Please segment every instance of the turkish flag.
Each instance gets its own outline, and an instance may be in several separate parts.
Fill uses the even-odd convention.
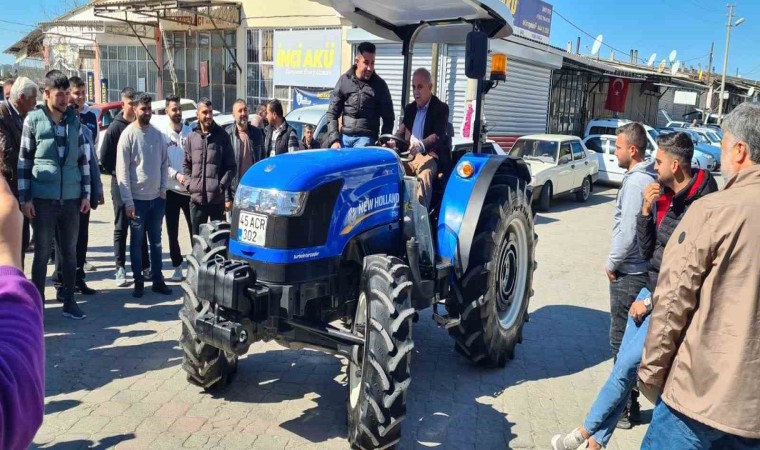
[[[609,77],[609,85],[608,94],[605,105],[605,109],[618,112],[624,112],[629,84],[629,80],[627,79],[615,77]]]

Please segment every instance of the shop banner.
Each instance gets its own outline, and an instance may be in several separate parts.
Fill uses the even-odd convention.
[[[107,103],[108,101],[108,92],[107,94],[108,88],[108,79],[103,77],[100,81],[101,91],[101,103]]]
[[[88,71],[86,74],[86,98],[88,102],[92,103],[96,102],[95,95],[95,81],[94,72]]]
[[[329,104],[331,92],[331,90],[319,91],[308,91],[296,88],[293,91],[293,105],[292,109],[296,109],[307,106]]]
[[[341,51],[342,33],[341,30],[322,30],[274,31],[274,85],[281,86],[291,86],[334,87],[341,73]]]
[[[550,41],[550,34],[553,10],[553,6],[541,0],[506,0],[512,10],[514,17],[514,34],[520,36],[541,42],[548,45]]]

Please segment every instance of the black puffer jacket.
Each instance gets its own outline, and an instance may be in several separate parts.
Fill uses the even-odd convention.
[[[668,187],[665,193],[659,197],[654,213],[646,217],[639,214],[637,224],[637,235],[640,250],[644,258],[648,260],[649,290],[653,292],[657,284],[661,264],[666,244],[691,204],[699,198],[718,190],[716,181],[708,171],[698,169],[694,174],[691,183],[675,195]]]
[[[380,118],[383,122],[382,134],[392,133],[395,117],[392,100],[387,83],[374,72],[367,82],[360,81],[355,77],[356,67],[355,65],[340,77],[331,95],[330,104],[327,112],[328,134],[327,142],[329,146],[341,140],[341,135],[338,125],[338,118],[342,116],[343,134],[353,136],[365,136],[375,138],[380,134]]]
[[[187,178],[186,187],[191,196],[191,202],[200,205],[218,205],[234,199],[231,186],[237,167],[233,148],[229,136],[222,127],[213,122],[208,134],[204,134],[198,125],[188,137],[184,147],[185,155],[183,163],[184,174]]]

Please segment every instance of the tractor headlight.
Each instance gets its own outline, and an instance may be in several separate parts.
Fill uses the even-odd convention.
[[[308,192],[293,192],[240,186],[237,191],[235,198],[235,207],[242,209],[248,209],[265,214],[279,216],[300,216],[304,210]]]

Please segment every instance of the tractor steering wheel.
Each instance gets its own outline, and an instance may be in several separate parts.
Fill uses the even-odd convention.
[[[378,137],[377,144],[379,146],[388,147],[388,142],[393,141],[395,145],[395,150],[400,158],[402,162],[410,162],[413,158],[409,150],[409,144],[404,140],[400,138],[393,134],[384,134]]]

